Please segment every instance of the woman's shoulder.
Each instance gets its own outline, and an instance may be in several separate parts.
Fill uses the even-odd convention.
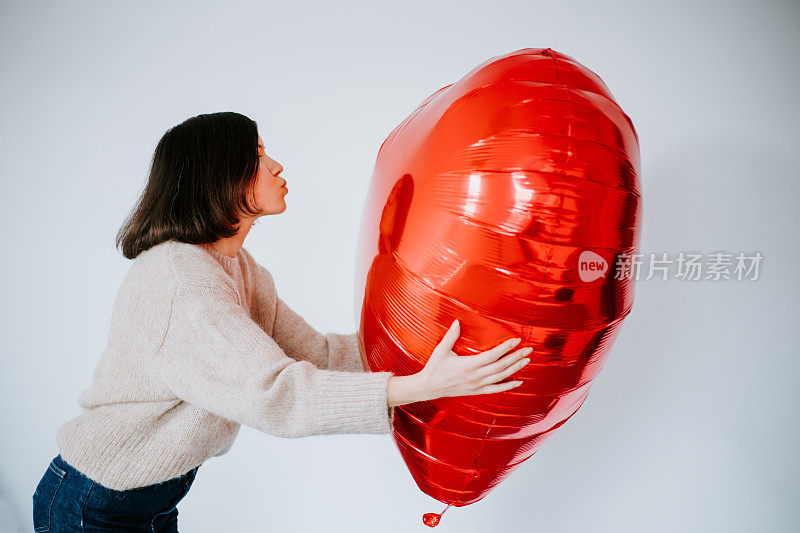
[[[135,259],[131,268],[131,273],[138,272],[153,278],[162,278],[181,283],[195,283],[205,285],[216,285],[220,283],[227,283],[226,275],[215,258],[203,249],[201,245],[172,240],[168,240],[160,243],[140,253]]]
[[[264,266],[255,260],[255,259],[243,245],[238,252],[241,256],[242,276],[245,281],[246,291],[249,293],[248,300],[266,302],[271,307],[276,298],[276,291],[274,279],[271,272]]]
[[[243,270],[247,270],[252,273],[252,276],[260,281],[267,281],[271,283],[273,279],[271,272],[264,266],[257,261],[243,245],[238,253]]]

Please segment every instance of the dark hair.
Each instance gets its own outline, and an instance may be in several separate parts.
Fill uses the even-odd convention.
[[[250,216],[258,214],[249,204],[258,166],[258,132],[256,122],[241,114],[231,111],[194,116],[168,130],[158,142],[152,160],[148,181],[139,199],[117,234],[116,243],[126,258],[133,259],[142,252],[162,242],[173,239],[181,242],[201,244],[236,235],[241,215]]]

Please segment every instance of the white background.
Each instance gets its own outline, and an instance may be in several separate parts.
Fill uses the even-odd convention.
[[[528,461],[478,504],[447,511],[439,531],[655,532],[694,531],[791,531],[800,523],[798,400],[798,215],[800,6],[795,2],[526,2],[475,2],[3,2],[0,11],[0,219],[2,231],[0,346],[0,530],[31,529],[31,494],[56,450],[55,428],[78,413],[77,396],[87,386],[106,340],[113,298],[130,264],[114,246],[114,236],[143,186],[155,143],[168,128],[197,113],[234,110],[256,119],[269,154],[283,164],[290,189],[286,213],[261,219],[244,244],[273,273],[280,295],[320,331],[351,332],[356,239],[362,206],[378,147],[390,131],[423,99],[492,57],[527,47],[549,47],[572,56],[601,76],[638,129],[642,153],[643,252],[760,252],[764,257],[759,281],[639,281],[635,306],[581,410]],[[180,509],[181,529],[193,531],[424,531],[420,515],[444,506],[419,491],[388,435],[340,435],[281,440],[244,426],[231,452],[205,462]]]

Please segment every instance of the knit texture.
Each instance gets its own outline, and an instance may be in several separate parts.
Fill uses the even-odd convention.
[[[206,244],[197,245],[170,240],[138,254],[122,283],[113,306],[109,336],[90,385],[77,399],[83,413],[58,428],[56,438],[60,454],[67,462],[99,484],[119,491],[158,483],[183,474],[212,457],[228,452],[242,424],[282,438],[329,434],[391,433],[394,411],[387,403],[387,382],[392,373],[363,371],[356,334],[319,333],[277,296],[272,275],[242,247],[235,257],[226,256]]]

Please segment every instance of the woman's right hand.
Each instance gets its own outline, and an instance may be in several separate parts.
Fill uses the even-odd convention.
[[[460,325],[456,319],[436,347],[423,369],[416,374],[409,376],[394,376],[390,378],[387,391],[389,406],[393,406],[445,397],[485,394],[505,391],[520,385],[521,381],[498,383],[522,368],[531,360],[526,357],[533,349],[528,347],[506,353],[522,341],[518,338],[507,340],[484,352],[470,356],[460,356],[451,350],[460,334]]]

